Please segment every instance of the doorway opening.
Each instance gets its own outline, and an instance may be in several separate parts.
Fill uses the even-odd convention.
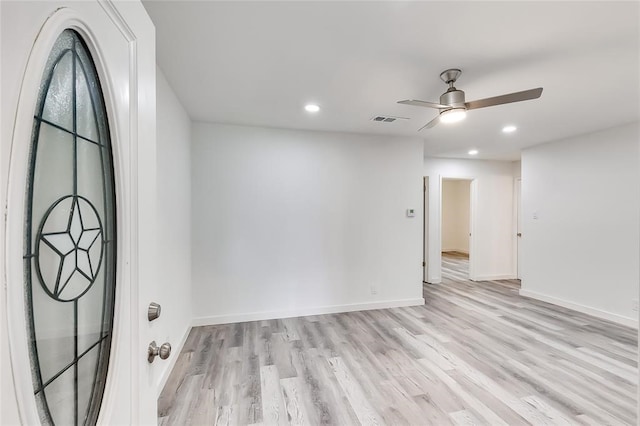
[[[441,205],[441,243],[442,265],[442,279],[465,280],[470,279],[470,269],[471,239],[472,235],[471,228],[471,210],[472,180],[468,179],[448,178],[442,178]]]

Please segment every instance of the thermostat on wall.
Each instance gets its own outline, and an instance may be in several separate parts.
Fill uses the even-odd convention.
[[[415,217],[415,210],[413,209],[407,209],[406,212],[407,217]]]

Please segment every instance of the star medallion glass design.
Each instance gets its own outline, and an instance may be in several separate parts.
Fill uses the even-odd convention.
[[[101,222],[96,209],[87,199],[81,196],[69,195],[58,200],[50,208],[44,218],[37,237],[38,247],[37,271],[41,278],[41,282],[45,290],[52,298],[62,301],[71,301],[80,297],[91,287],[97,276],[102,261],[103,245],[103,232]]]

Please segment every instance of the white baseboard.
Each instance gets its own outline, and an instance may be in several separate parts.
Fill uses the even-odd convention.
[[[416,298],[414,299],[405,299],[363,303],[336,305],[305,308],[281,311],[267,311],[199,317],[192,320],[192,326],[198,326],[222,324],[252,321],[288,318],[304,316],[327,314],[389,308],[424,305],[424,298]]]
[[[487,281],[504,280],[517,279],[517,276],[513,274],[505,274],[501,275],[483,275],[477,276],[473,278],[473,281]]]
[[[522,289],[518,292],[522,296],[531,298],[557,305],[596,317],[614,322],[623,325],[638,329],[638,320],[605,311],[573,302],[568,301],[533,291]]]
[[[174,346],[172,344],[171,354],[168,360],[168,364],[158,382],[157,391],[157,398],[159,398],[161,393],[164,388],[182,350],[185,344],[192,327],[193,326],[189,325],[186,330],[182,338],[178,344]]]

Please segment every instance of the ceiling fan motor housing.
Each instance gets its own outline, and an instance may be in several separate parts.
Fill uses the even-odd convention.
[[[452,88],[440,96],[440,104],[445,105],[449,105],[454,108],[465,108],[465,95],[464,91]]]

